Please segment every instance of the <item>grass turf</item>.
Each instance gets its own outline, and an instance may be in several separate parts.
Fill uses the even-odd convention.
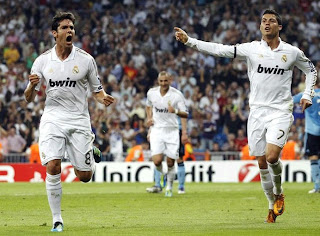
[[[320,227],[320,194],[310,194],[306,192],[312,188],[312,183],[284,183],[284,191],[286,198],[286,209],[284,214],[278,217],[276,224],[267,224],[263,223],[268,211],[268,204],[259,183],[186,183],[186,195],[178,195],[176,182],[173,198],[165,198],[164,193],[158,194],[146,193],[145,188],[151,184],[139,183],[63,183],[62,215],[64,220],[65,227],[62,235],[195,235],[319,235]],[[50,231],[52,224],[51,215],[47,200],[44,183],[0,183],[0,235],[53,235]]]

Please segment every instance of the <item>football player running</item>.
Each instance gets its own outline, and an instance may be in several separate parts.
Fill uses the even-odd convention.
[[[27,102],[32,102],[40,88],[42,83],[46,83],[46,97],[45,108],[41,118],[40,127],[39,146],[42,165],[46,165],[46,187],[48,199],[52,214],[53,220],[53,227],[51,231],[55,232],[59,232],[63,231],[63,220],[61,214],[61,199],[62,195],[61,174],[61,161],[63,157],[68,157],[74,169],[76,176],[83,182],[89,182],[94,172],[95,166],[95,162],[101,161],[101,152],[93,146],[94,136],[92,132],[87,99],[89,90],[98,102],[107,106],[111,104],[115,101],[113,97],[105,93],[98,75],[97,67],[93,57],[81,49],[74,46],[72,42],[75,34],[74,24],[76,19],[73,14],[69,12],[60,12],[52,19],[52,33],[57,44],[51,49],[45,52],[36,59],[32,67],[29,77],[29,83],[25,91],[25,97]]]
[[[172,197],[172,187],[175,176],[174,163],[179,157],[179,148],[180,144],[178,116],[183,119],[187,119],[188,113],[183,94],[178,90],[170,86],[171,82],[170,75],[165,71],[161,71],[158,76],[158,82],[159,86],[150,89],[147,94],[146,112],[147,114],[147,125],[149,128],[150,135],[149,135],[152,158],[157,170],[164,176],[164,172],[162,167],[163,155],[167,155],[167,165],[168,169],[167,174],[167,183],[165,197]],[[187,139],[186,124],[182,128],[181,140]]]
[[[291,92],[292,75],[294,66],[296,66],[306,74],[306,87],[301,98],[300,103],[303,111],[307,108],[312,105],[312,99],[314,95],[314,85],[317,77],[317,73],[314,66],[301,50],[281,40],[279,33],[282,28],[282,21],[280,16],[275,10],[265,10],[262,16],[260,26],[262,37],[261,41],[256,41],[235,45],[226,45],[202,41],[189,37],[186,32],[177,27],[174,28],[176,40],[181,42],[188,46],[205,53],[220,57],[237,58],[243,59],[247,61],[248,75],[250,82],[250,96],[249,100],[250,108],[250,114],[248,120],[248,142],[251,156],[256,156],[260,170],[261,184],[269,203],[269,210],[267,218],[265,222],[270,223],[275,223],[277,217],[283,213],[285,208],[283,190],[281,181],[282,169],[282,164],[278,156],[287,140],[290,127],[293,121],[292,111],[293,107],[293,102]]]

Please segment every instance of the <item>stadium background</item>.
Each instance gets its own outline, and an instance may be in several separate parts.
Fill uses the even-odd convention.
[[[36,57],[55,44],[50,31],[52,18],[57,11],[72,11],[76,16],[76,35],[74,44],[88,52],[96,59],[100,75],[106,91],[117,99],[117,103],[107,108],[101,107],[89,97],[89,106],[93,130],[96,135],[96,144],[103,152],[105,160],[113,160],[116,155],[124,156],[128,149],[146,139],[147,129],[145,125],[145,102],[147,90],[154,85],[159,71],[166,70],[173,76],[173,86],[181,90],[185,95],[190,114],[188,121],[188,131],[191,142],[199,160],[210,159],[239,159],[241,149],[246,143],[246,123],[248,115],[249,85],[246,72],[246,65],[241,61],[204,55],[175,41],[173,27],[178,26],[186,30],[191,37],[227,44],[235,44],[260,39],[259,23],[262,11],[268,8],[276,9],[283,18],[283,29],[280,34],[281,39],[301,48],[315,65],[319,76],[320,64],[320,1],[297,0],[293,1],[277,0],[270,1],[252,0],[225,0],[221,1],[205,0],[186,1],[180,0],[165,1],[133,0],[113,1],[109,0],[83,1],[78,0],[60,1],[33,0],[19,1],[9,1],[1,0],[0,16],[0,117],[2,156],[0,162],[17,161],[28,161],[28,149],[38,138],[38,125],[43,110],[45,97],[43,86],[34,103],[28,104],[24,101],[23,92],[28,82],[28,75],[33,62]],[[296,105],[294,109],[295,122],[291,129],[290,138],[300,146],[298,152],[303,160],[304,116]],[[293,73],[292,94],[296,94],[304,89],[304,75],[296,68]],[[20,135],[27,144],[18,151],[20,142],[12,148],[6,132],[10,135]],[[209,158],[205,154],[210,152]]]

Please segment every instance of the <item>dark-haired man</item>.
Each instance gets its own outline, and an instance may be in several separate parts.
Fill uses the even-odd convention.
[[[91,130],[90,116],[88,110],[87,95],[89,89],[98,102],[107,106],[114,102],[114,98],[106,93],[103,89],[98,73],[96,63],[92,56],[79,48],[75,47],[72,42],[75,34],[74,24],[76,19],[73,14],[68,12],[60,12],[52,19],[52,33],[56,42],[55,46],[38,57],[33,64],[29,78],[29,83],[25,91],[25,97],[28,102],[32,102],[40,88],[42,82],[46,83],[46,102],[44,112],[41,119],[39,143],[41,160],[42,164],[46,166],[47,173],[46,182],[47,195],[53,218],[53,227],[51,231],[55,232],[59,232],[63,231],[63,220],[61,214],[61,198],[62,194],[61,177],[61,162],[62,158],[67,157],[73,166],[76,176],[83,182],[89,182],[93,174],[95,167],[95,162],[101,161],[101,152],[93,146],[94,136]]]
[[[211,54],[215,56],[233,58],[237,57],[247,61],[248,74],[251,89],[249,101],[250,107],[250,114],[248,120],[248,141],[251,156],[256,156],[260,170],[261,180],[262,187],[269,202],[269,211],[268,216],[265,222],[272,223],[276,222],[276,217],[284,212],[284,196],[281,181],[282,169],[282,165],[279,159],[279,155],[287,139],[290,127],[293,121],[292,111],[293,105],[291,93],[292,73],[295,65],[306,74],[306,88],[300,101],[303,110],[312,105],[312,98],[314,95],[314,86],[317,76],[315,68],[309,59],[305,57],[304,53],[296,47],[282,41],[279,36],[279,33],[282,28],[282,21],[280,16],[275,10],[265,10],[262,16],[260,26],[262,37],[261,41],[255,41],[232,46],[202,41],[188,37],[187,33],[178,27],[175,27],[175,36],[177,40],[185,44],[202,52]]]

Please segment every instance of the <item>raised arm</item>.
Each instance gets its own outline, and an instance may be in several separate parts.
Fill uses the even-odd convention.
[[[30,75],[29,76],[29,83],[27,87],[24,92],[25,99],[28,103],[33,102],[36,96],[37,92],[36,87],[40,81],[40,79],[38,75],[36,74],[32,74]]]

